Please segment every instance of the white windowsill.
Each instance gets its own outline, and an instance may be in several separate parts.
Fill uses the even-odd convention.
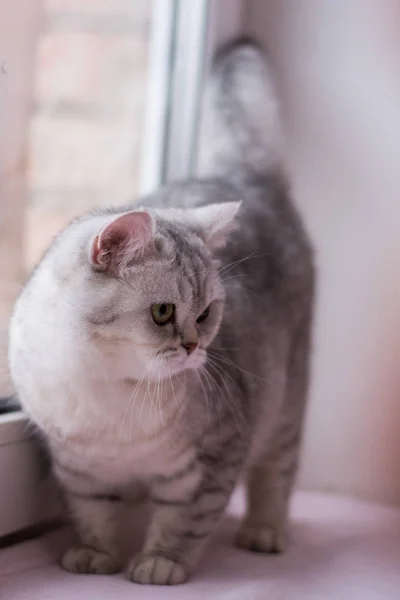
[[[59,515],[54,484],[49,477],[45,478],[37,450],[30,431],[27,419],[24,413],[21,411],[0,416],[0,537],[32,526],[43,521],[51,521]]]
[[[31,437],[27,417],[23,411],[18,411],[0,415],[0,448],[4,445],[28,439]]]

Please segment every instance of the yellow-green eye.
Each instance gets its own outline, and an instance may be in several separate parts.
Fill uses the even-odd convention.
[[[164,325],[171,321],[174,316],[175,308],[174,304],[163,303],[157,304],[152,305],[151,310],[152,315],[154,322],[158,325]]]

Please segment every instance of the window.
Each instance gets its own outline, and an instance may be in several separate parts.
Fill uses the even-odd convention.
[[[207,61],[220,39],[232,35],[240,25],[242,0],[55,0],[15,0],[0,7],[0,215],[0,480],[8,483],[0,490],[0,536],[36,522],[43,514],[38,462],[22,412],[8,412],[15,408],[12,401],[13,389],[7,370],[7,328],[14,301],[31,270],[53,237],[71,218],[95,207],[124,203],[152,190],[165,181],[189,175],[195,162],[195,145],[202,78]]]
[[[125,203],[133,199],[139,193],[149,61],[151,26],[151,3],[144,1],[118,0],[44,0],[41,6],[40,31],[36,44],[31,95],[31,109],[26,128],[27,165],[20,177],[26,177],[26,194],[10,197],[10,217],[13,233],[8,243],[8,253],[13,253],[13,262],[2,276],[1,297],[1,348],[6,349],[8,316],[19,288],[54,236],[72,218],[95,207]],[[12,388],[6,369],[6,351],[1,354],[0,396],[10,396]]]

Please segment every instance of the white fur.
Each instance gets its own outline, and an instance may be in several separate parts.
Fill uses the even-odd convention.
[[[10,328],[9,359],[11,372],[23,406],[32,420],[45,434],[53,451],[67,467],[91,474],[106,487],[121,486],[135,478],[146,479],[158,474],[167,474],[189,460],[190,451],[180,418],[187,396],[185,370],[201,366],[206,351],[200,347],[190,357],[179,347],[157,365],[155,376],[151,369],[154,363],[146,347],[146,332],[141,330],[140,320],[134,323],[131,330],[123,325],[110,333],[110,326],[96,326],[90,336],[85,323],[86,314],[99,312],[112,301],[118,289],[112,278],[102,280],[101,286],[91,280],[90,247],[96,235],[121,214],[91,217],[71,226],[62,234],[38,268],[17,302]],[[228,228],[237,211],[238,203],[230,203],[221,209],[216,205],[209,210],[199,209],[199,218],[193,216],[197,211],[189,211],[199,227],[214,222],[213,236]],[[138,291],[128,289],[127,293],[118,299],[118,311],[124,312],[130,309],[133,300],[129,293],[137,295]],[[192,316],[187,315],[188,325],[189,330]],[[144,299],[146,311],[150,312],[150,307]],[[178,379],[173,375],[177,372],[182,373]],[[214,288],[209,286],[211,295]]]

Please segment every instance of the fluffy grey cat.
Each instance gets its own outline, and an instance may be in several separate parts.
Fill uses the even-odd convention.
[[[199,168],[201,179],[168,185],[136,206],[89,214],[71,223],[55,240],[17,301],[10,329],[10,370],[22,404],[48,444],[55,475],[63,490],[80,543],[66,552],[61,563],[66,570],[82,573],[114,573],[122,567],[115,527],[120,505],[144,485],[152,502],[152,514],[142,552],[130,560],[127,573],[132,581],[145,584],[178,584],[186,580],[198,561],[205,543],[217,525],[237,481],[245,472],[248,486],[248,511],[236,539],[239,546],[261,552],[280,552],[284,546],[289,498],[297,466],[307,391],[314,285],[311,247],[291,201],[280,161],[280,143],[275,101],[264,54],[254,44],[244,42],[230,45],[218,54],[206,95]]]

